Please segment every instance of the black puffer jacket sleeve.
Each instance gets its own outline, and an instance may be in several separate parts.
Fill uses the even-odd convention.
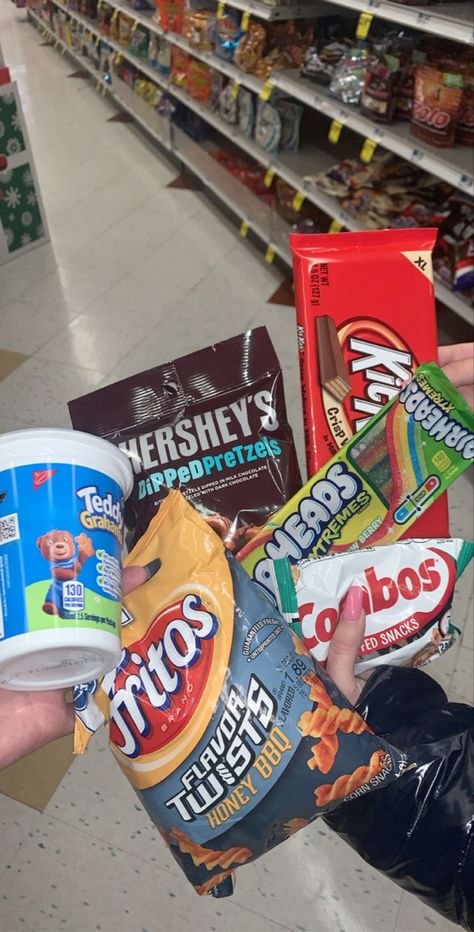
[[[444,691],[431,677],[419,670],[381,666],[369,680],[356,707],[377,734],[382,735],[416,762],[416,766],[384,789],[346,804],[326,817],[326,822],[358,852],[371,866],[383,872],[403,888],[415,894],[446,918],[474,930],[474,710],[467,705],[448,702]]]

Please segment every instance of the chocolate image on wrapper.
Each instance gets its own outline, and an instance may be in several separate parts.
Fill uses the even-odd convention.
[[[316,340],[318,355],[320,384],[327,392],[339,402],[343,401],[351,389],[347,367],[345,363],[336,328],[334,321],[328,315],[323,315],[315,319]]]
[[[180,489],[221,538],[229,550],[236,553],[300,487],[301,481],[292,434],[287,418],[281,368],[266,328],[260,327],[118,382],[68,403],[73,426],[108,439],[129,456],[134,470],[133,490],[126,504],[125,521],[128,531],[127,543],[131,546],[144,533],[170,488]]]

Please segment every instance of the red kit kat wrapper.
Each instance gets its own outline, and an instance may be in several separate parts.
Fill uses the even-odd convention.
[[[293,260],[308,477],[314,475],[401,387],[421,362],[437,360],[437,336],[431,253],[438,233],[435,228],[334,234],[292,234],[290,238]],[[449,535],[447,500],[443,495],[407,533],[411,538]]]

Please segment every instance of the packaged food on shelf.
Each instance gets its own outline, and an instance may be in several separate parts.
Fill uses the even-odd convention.
[[[249,137],[253,135],[255,119],[254,100],[254,95],[244,87],[240,86],[238,90],[238,124],[240,129],[243,134]]]
[[[267,152],[272,154],[277,152],[279,147],[281,136],[282,126],[280,114],[276,105],[269,101],[264,101],[259,98],[257,104],[255,126],[255,140],[260,147]]]
[[[216,19],[215,14],[205,10],[189,10],[184,13],[183,31],[183,35],[191,47],[204,51],[213,51],[215,41]]]
[[[170,82],[183,89],[186,87],[187,77],[190,64],[192,60],[190,54],[177,46],[173,45],[171,51],[171,61]]]
[[[345,54],[347,53],[348,47],[347,42],[335,40],[319,48],[318,46],[310,46],[306,52],[302,69],[302,75],[316,82],[325,86],[329,86],[334,77],[336,68]]]
[[[148,30],[141,27],[134,29],[131,35],[128,48],[131,53],[141,59],[146,60],[148,59],[148,53],[149,35]]]
[[[391,123],[396,113],[401,76],[400,60],[397,56],[386,53],[379,56],[371,58],[366,69],[364,86],[360,98],[360,110],[376,122]]]
[[[281,124],[279,144],[279,148],[283,150],[294,151],[298,150],[300,142],[300,125],[304,109],[302,105],[292,100],[276,96],[275,105],[279,115]]]
[[[205,63],[192,57],[188,65],[185,88],[190,97],[197,101],[205,104],[209,102],[211,94],[211,68]]]
[[[466,67],[464,74],[464,85],[462,99],[457,121],[455,137],[456,143],[474,147],[474,66],[471,61]]]
[[[237,124],[238,114],[238,100],[234,93],[232,84],[228,83],[222,90],[219,95],[218,106],[219,114],[226,123],[233,124]]]
[[[431,145],[444,148],[453,146],[455,142],[456,126],[461,111],[463,99],[464,76],[461,71],[447,72],[434,65],[422,64],[415,67],[414,84],[414,94],[411,124],[411,132],[414,136]]]
[[[234,63],[245,72],[254,72],[257,63],[263,56],[267,40],[267,32],[265,27],[259,22],[250,22],[247,30],[240,39],[234,53]]]
[[[156,0],[156,11],[155,16],[158,23],[164,30],[178,33],[182,32],[184,18],[185,4],[185,0]]]
[[[243,33],[240,27],[240,18],[235,11],[226,10],[223,16],[216,18],[215,39],[215,54],[220,58],[231,63],[234,58],[235,51]]]
[[[125,46],[129,46],[132,36],[132,32],[135,22],[132,17],[125,14],[126,13],[121,12],[118,18],[118,36],[117,36],[119,43]]]
[[[352,47],[342,57],[336,67],[329,88],[331,94],[347,104],[358,105],[364,87],[369,58],[369,52],[367,48],[357,47]]]
[[[435,269],[444,282],[455,291],[463,292],[467,297],[474,297],[474,201],[465,195],[456,194],[449,201],[450,211],[441,223],[434,258]]]
[[[210,134],[210,129],[209,124],[202,119],[196,112],[179,102],[173,102],[173,112],[171,115],[173,123],[181,129],[196,142],[201,142],[207,139]],[[167,107],[169,113],[170,106],[168,100]]]

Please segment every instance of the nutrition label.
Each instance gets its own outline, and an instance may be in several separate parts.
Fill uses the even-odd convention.
[[[97,558],[97,581],[102,590],[116,600],[121,598],[121,573],[119,561],[101,549],[96,552]]]

